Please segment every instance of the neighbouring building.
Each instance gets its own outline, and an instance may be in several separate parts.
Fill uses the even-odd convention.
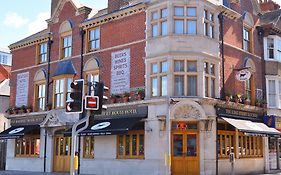
[[[281,44],[281,26],[279,18],[280,18],[281,14],[280,6],[273,1],[262,1],[261,4],[261,8],[263,11],[261,18],[260,27],[261,36],[263,40],[263,59],[265,62],[264,66],[266,86],[266,96],[268,108],[267,113],[268,115],[267,120],[268,124],[280,131],[281,129],[280,123],[281,121],[281,110],[280,97],[281,89],[280,68],[279,68],[281,56],[281,50],[279,49]],[[278,138],[269,138],[269,163],[270,169],[280,169],[279,156],[280,158],[280,142]]]
[[[13,55],[10,106],[18,108],[10,110],[11,127],[0,134],[0,138],[8,140],[6,169],[10,170],[58,172],[68,172],[70,165],[71,138],[69,134],[72,125],[79,120],[79,114],[65,114],[65,105],[71,90],[70,85],[73,80],[83,78],[85,82],[85,94],[92,95],[93,88],[88,85],[100,80],[110,88],[107,94],[112,100],[106,104],[108,108],[100,115],[92,115],[89,127],[80,133],[78,148],[80,155],[79,169],[82,174],[169,174],[177,175],[192,174],[230,174],[231,168],[230,155],[235,159],[234,165],[236,174],[254,174],[270,171],[268,138],[281,135],[279,131],[263,123],[266,113],[265,109],[255,105],[255,101],[260,101],[265,98],[263,63],[263,44],[259,30],[259,16],[262,12],[259,2],[255,0],[243,1],[235,0],[179,1],[163,0],[109,0],[107,8],[94,13],[91,8],[82,5],[75,0],[51,0],[51,17],[47,20],[48,28],[10,45]],[[225,98],[235,94],[235,102],[230,102]]]
[[[0,132],[2,132],[8,128],[9,128],[9,120],[5,117],[7,116],[6,111],[9,107],[10,86],[9,81],[10,83],[10,75],[11,67],[12,55],[6,51],[2,49],[0,49]],[[5,169],[6,151],[6,140],[0,140],[0,170],[4,170]]]

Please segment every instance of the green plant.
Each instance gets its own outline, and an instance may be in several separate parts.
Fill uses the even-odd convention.
[[[128,92],[124,92],[123,97],[130,97],[130,93]]]

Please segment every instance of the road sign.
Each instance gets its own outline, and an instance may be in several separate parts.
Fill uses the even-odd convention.
[[[90,110],[99,110],[99,97],[97,96],[85,96],[85,109]]]

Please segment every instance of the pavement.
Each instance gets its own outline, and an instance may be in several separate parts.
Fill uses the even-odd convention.
[[[0,175],[69,175],[69,173],[48,173],[38,172],[34,172],[18,171],[0,171]]]

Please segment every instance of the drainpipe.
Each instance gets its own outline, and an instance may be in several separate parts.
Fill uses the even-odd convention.
[[[51,53],[51,46],[53,42],[51,39],[51,37],[52,33],[50,31],[48,38],[48,43],[47,41],[48,49],[48,59],[47,74],[47,78],[46,95],[46,101],[45,108],[46,108],[49,102],[49,92],[50,76],[50,69]],[[46,158],[47,142],[47,128],[44,128],[45,132],[44,137],[44,174],[46,171]]]
[[[221,99],[224,99],[225,97],[225,68],[224,62],[225,64],[224,53],[224,17],[222,12],[218,15],[220,26],[220,38],[221,44],[220,46],[221,50],[222,66],[222,84],[221,95]],[[216,175],[218,175],[218,143],[218,117],[216,117]]]
[[[84,54],[83,56],[84,48],[84,37],[86,32],[84,32],[86,31],[82,29],[80,30],[81,40],[81,51],[80,55],[81,53],[80,57],[81,55],[80,71],[80,79],[83,79],[83,74],[84,58]],[[80,174],[80,167],[81,155],[80,157],[81,149],[81,138],[82,137],[78,136],[78,174]],[[84,110],[85,112],[84,108],[82,114],[80,114],[79,118],[81,119],[85,117],[85,114]]]

